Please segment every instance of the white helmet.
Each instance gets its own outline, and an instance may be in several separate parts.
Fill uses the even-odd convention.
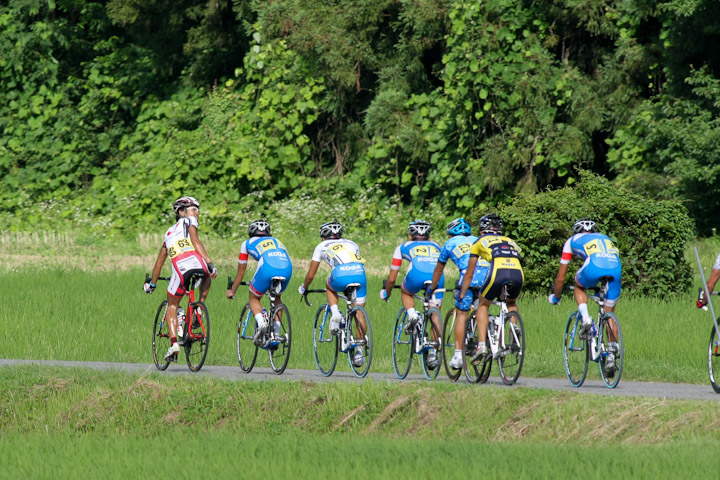
[[[176,200],[173,204],[173,210],[177,215],[178,211],[189,207],[195,207],[199,209],[200,206],[198,201],[193,197],[188,196],[184,196]]]

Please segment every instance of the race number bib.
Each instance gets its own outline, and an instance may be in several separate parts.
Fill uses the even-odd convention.
[[[277,249],[279,248],[277,244],[274,239],[268,239],[262,241],[258,243],[255,247],[260,255],[271,250]]]
[[[456,258],[460,258],[469,252],[472,244],[466,243],[463,244],[460,244],[456,246],[453,250],[453,254]]]
[[[177,256],[183,253],[195,250],[190,240],[186,238],[182,238],[178,240],[168,248],[168,255],[171,260]]]
[[[419,257],[439,257],[440,253],[436,247],[432,246],[424,245],[416,246],[410,249],[409,253],[412,258]]]
[[[347,248],[344,244],[339,243],[333,245],[328,248],[327,253],[329,257],[333,262],[334,265],[345,263],[349,263],[356,262],[364,263],[364,261],[360,255],[353,251]]]
[[[583,246],[585,253],[589,256],[595,254],[603,253],[612,254],[618,254],[619,252],[611,240],[607,239],[594,239]]]

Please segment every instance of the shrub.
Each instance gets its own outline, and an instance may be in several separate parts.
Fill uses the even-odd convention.
[[[523,248],[524,266],[527,290],[545,291],[556,276],[563,244],[572,233],[572,225],[577,218],[590,217],[598,224],[598,230],[609,236],[619,249],[623,270],[623,290],[640,294],[662,294],[668,291],[687,290],[691,281],[691,268],[684,256],[686,244],[694,236],[694,225],[685,208],[679,201],[658,201],[640,197],[610,183],[607,179],[587,171],[580,171],[580,180],[574,186],[532,194],[519,195],[510,205],[501,205],[498,209],[506,224],[506,234],[512,238]],[[570,265],[572,276],[581,264],[576,258]],[[484,213],[476,210],[472,216],[474,222]],[[566,282],[574,278],[569,275]]]

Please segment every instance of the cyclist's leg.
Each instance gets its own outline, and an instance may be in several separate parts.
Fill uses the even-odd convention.
[[[621,272],[619,267],[612,275],[613,279],[608,283],[608,290],[604,305],[604,309],[606,313],[614,313],[617,302],[619,300],[621,287]],[[616,342],[618,337],[617,325],[613,322],[608,322],[611,330],[609,341],[612,342]]]
[[[431,335],[433,338],[433,340],[437,340],[437,334],[442,331],[442,319],[436,315],[432,315],[431,317],[433,324],[436,328],[431,329]],[[434,295],[430,298],[429,305],[431,308],[436,307],[441,310],[444,295],[443,291]],[[438,284],[438,288],[444,288],[445,282],[444,274],[443,274]]]
[[[171,345],[176,343],[177,327],[177,309],[182,298],[186,292],[186,291],[183,285],[183,278],[174,267],[168,284],[167,295],[168,306],[166,314],[166,318],[171,339]]]
[[[487,330],[489,322],[489,306],[491,305],[491,301],[480,295],[478,304],[477,315],[478,340],[480,344],[486,344],[487,336]]]
[[[599,278],[594,273],[590,262],[590,258],[588,257],[575,275],[575,284],[574,297],[578,306],[578,310],[582,316],[585,325],[593,320],[589,313],[587,304],[588,298],[586,291],[586,288],[590,288],[596,285]]]

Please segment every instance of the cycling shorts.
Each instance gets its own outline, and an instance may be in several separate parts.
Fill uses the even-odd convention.
[[[426,283],[432,281],[433,272],[426,273],[412,269],[404,278],[402,285],[403,292],[412,295],[420,292],[425,293]],[[431,303],[436,306],[440,306],[442,303],[444,292],[439,292],[432,297],[434,297]],[[445,280],[443,273],[438,283],[438,288],[444,288]]]
[[[174,297],[181,297],[185,295],[189,289],[193,289],[190,283],[192,276],[204,277],[210,274],[206,263],[199,253],[192,251],[183,254],[183,258],[174,259],[172,263],[173,268],[167,292]]]
[[[465,311],[469,311],[477,298],[479,291],[479,286],[471,285],[464,298],[460,301],[455,297],[455,306],[458,310]],[[462,276],[455,287],[455,290],[459,292],[461,290]]]
[[[576,282],[585,288],[591,288],[597,285],[602,277],[611,277],[612,279],[609,283],[605,301],[605,305],[612,307],[616,304],[620,296],[621,288],[621,267],[618,261],[617,267],[609,269],[607,268],[599,268],[590,261],[591,257],[588,257],[583,265],[578,271],[575,278]]]
[[[481,295],[491,301],[498,299],[502,291],[503,286],[507,283],[512,282],[512,286],[508,289],[507,298],[512,299],[516,299],[520,293],[524,280],[523,270],[515,268],[497,268],[493,265],[489,274],[480,289]]]
[[[350,284],[356,283],[360,284],[356,294],[356,303],[364,304],[367,296],[367,282],[364,265],[358,262],[336,265],[332,270],[327,282],[328,288],[335,292],[344,292]]]
[[[281,282],[281,292],[284,292],[290,281],[292,274],[292,265],[288,262],[286,267],[282,268],[276,268],[266,263],[259,266],[254,275],[250,283],[250,289],[256,296],[261,297],[270,289],[273,277],[283,277],[286,279]]]

